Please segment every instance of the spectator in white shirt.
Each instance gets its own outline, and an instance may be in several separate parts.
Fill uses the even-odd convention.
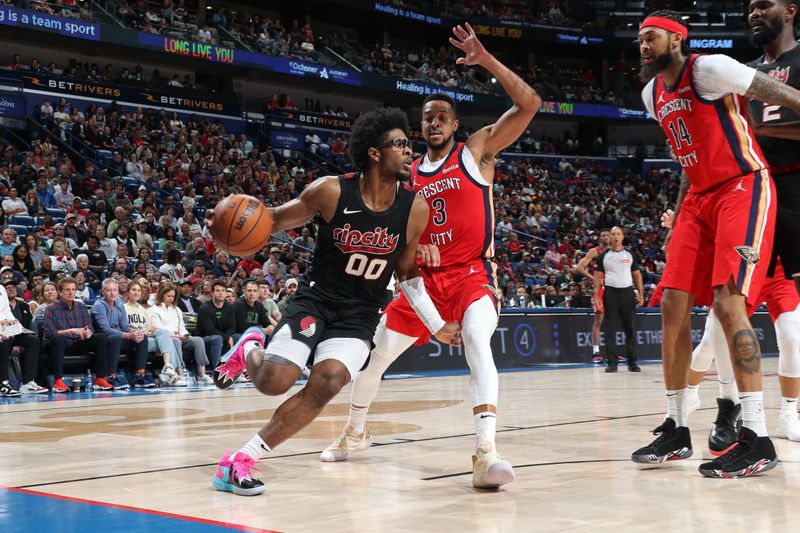
[[[198,40],[203,43],[212,43],[212,36],[207,24],[204,24],[203,27],[198,30]]]
[[[20,214],[27,215],[28,211],[27,207],[24,202],[17,195],[17,189],[12,187],[9,191],[7,199],[3,200],[2,205],[3,210],[6,216],[11,216]]]

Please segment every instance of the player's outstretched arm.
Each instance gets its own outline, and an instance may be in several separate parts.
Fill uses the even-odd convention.
[[[488,52],[479,40],[470,24],[466,23],[465,28],[460,25],[452,29],[455,37],[449,39],[451,44],[465,53],[464,57],[458,58],[457,64],[472,65],[480,65],[495,77],[515,104],[500,117],[496,123],[483,128],[471,136],[466,144],[477,160],[482,171],[485,166],[493,166],[494,155],[515,142],[526,129],[543,102],[538,93],[517,75]]]
[[[420,236],[427,225],[429,214],[429,208],[426,202],[420,197],[415,197],[408,221],[407,239],[406,246],[398,260],[395,271],[399,286],[408,300],[411,306],[432,334],[441,342],[450,344],[453,338],[459,332],[459,324],[455,322],[444,322],[426,291],[423,280],[416,264],[417,248]]]
[[[790,123],[786,123],[771,125],[759,124],[761,125],[752,125],[753,130],[757,136],[764,136],[773,137],[791,140],[800,140],[800,122],[792,122]]]
[[[339,181],[337,177],[324,177],[311,182],[298,197],[278,207],[269,209],[273,222],[273,233],[302,226],[319,213],[328,221],[334,216],[340,193]]]
[[[592,274],[589,273],[586,269],[591,262],[597,257],[598,253],[597,248],[593,248],[586,253],[586,254],[576,266],[576,271],[587,278],[592,278]]]
[[[800,116],[800,90],[794,88],[787,84],[782,83],[764,73],[759,71],[755,75],[751,84],[744,96],[748,98],[770,104],[789,108]],[[791,128],[780,128],[774,127],[769,127],[775,132],[786,131]],[[758,130],[757,134],[765,134]],[[796,137],[800,139],[800,135]]]

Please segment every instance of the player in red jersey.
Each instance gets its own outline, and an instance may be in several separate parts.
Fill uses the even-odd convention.
[[[679,13],[661,10],[647,17],[638,31],[643,77],[650,80],[642,93],[646,108],[662,127],[675,156],[689,178],[682,179],[675,225],[668,237],[668,260],[663,275],[662,321],[663,325],[662,355],[669,415],[655,432],[661,435],[651,444],[632,453],[634,463],[657,463],[692,456],[692,445],[687,422],[686,387],[691,355],[691,328],[689,319],[693,304],[711,305],[726,334],[742,402],[743,424],[737,446],[714,461],[700,465],[700,473],[709,477],[745,477],[776,467],[777,457],[764,422],[759,343],[747,316],[746,304],[760,295],[769,263],[759,258],[770,258],[775,220],[774,186],[767,171],[765,160],[747,120],[745,97],[800,110],[800,92],[724,55],[703,56],[691,54],[686,43],[688,32]]]
[[[765,301],[775,329],[779,352],[779,364],[778,373],[782,399],[778,420],[776,435],[794,441],[800,441],[800,421],[797,410],[800,393],[800,300],[792,280],[787,279],[779,262],[773,275],[767,279],[759,300]],[[721,396],[717,399],[718,414],[709,436],[708,446],[712,454],[719,455],[728,450],[736,441],[741,413],[741,406],[730,358],[726,357],[727,345],[720,323],[710,310],[702,340],[694,350],[688,381],[688,408],[690,413],[700,407],[698,388],[710,366],[715,361]],[[756,310],[750,306],[747,311]]]
[[[606,229],[600,231],[600,244],[589,250],[577,265],[576,270],[581,274],[589,279],[594,279],[593,274],[595,270],[595,261],[603,252],[608,246],[610,242],[610,231]],[[604,316],[603,297],[603,288],[601,285],[599,293],[599,300],[592,302],[595,315],[592,327],[592,333],[593,353],[592,362],[596,365],[601,365],[604,361],[599,349],[601,328]]]
[[[478,487],[496,487],[514,480],[514,474],[510,464],[498,458],[495,446],[496,409],[498,392],[498,377],[491,350],[490,341],[497,324],[499,304],[494,265],[490,260],[494,252],[492,187],[495,154],[511,144],[523,133],[540,106],[541,100],[532,88],[485,50],[470,26],[453,28],[456,39],[450,38],[451,44],[464,52],[466,56],[457,60],[458,64],[482,66],[498,80],[515,104],[494,123],[479,130],[464,143],[455,142],[453,136],[459,125],[454,101],[445,94],[428,95],[423,104],[421,130],[428,147],[427,154],[412,166],[412,186],[428,203],[430,210],[429,222],[420,243],[438,246],[440,260],[428,260],[421,269],[427,290],[444,320],[460,321],[466,360],[471,372],[469,385],[476,428],[476,449],[473,458],[473,486]],[[377,393],[382,375],[392,362],[414,343],[425,343],[436,326],[419,321],[407,298],[402,295],[388,307],[376,333],[369,364],[357,377],[352,391],[350,416],[341,436],[321,454],[321,461],[345,461],[354,451],[366,449],[372,440],[366,427],[366,411]]]
[[[766,303],[775,329],[779,352],[779,368],[778,372],[782,399],[776,435],[800,442],[800,422],[797,411],[797,404],[800,393],[800,298],[794,289],[793,282],[786,277],[779,259],[773,274],[767,278],[760,295],[747,307],[748,315],[752,315],[761,302]],[[715,360],[720,392],[720,396],[717,400],[718,412],[708,439],[709,450],[714,456],[722,455],[736,442],[741,422],[741,404],[723,330],[711,309],[708,314],[702,339],[694,349],[688,378],[687,407],[690,413],[700,408],[699,387],[711,365]],[[669,209],[662,217],[662,225],[671,229],[675,214]],[[716,353],[725,355],[717,358]]]

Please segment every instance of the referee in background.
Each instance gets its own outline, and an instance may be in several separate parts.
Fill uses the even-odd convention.
[[[606,372],[617,372],[618,360],[626,355],[629,372],[641,372],[640,368],[636,362],[635,340],[635,318],[636,306],[643,306],[643,283],[637,258],[623,246],[624,231],[616,225],[610,232],[610,245],[596,260],[597,268],[594,273],[594,302],[599,301],[599,290],[602,283],[604,285],[603,304],[605,308],[605,316],[603,327],[607,365]],[[626,336],[626,353],[620,353],[616,334],[621,328]],[[634,292],[634,281],[638,292]]]

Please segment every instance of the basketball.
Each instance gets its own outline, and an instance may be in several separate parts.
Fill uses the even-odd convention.
[[[272,229],[272,220],[270,214],[261,201],[251,196],[240,194],[235,194],[227,197],[217,204],[214,210],[213,224],[211,231],[212,238],[217,246],[232,255],[242,257],[254,254],[260,250],[268,240]]]

